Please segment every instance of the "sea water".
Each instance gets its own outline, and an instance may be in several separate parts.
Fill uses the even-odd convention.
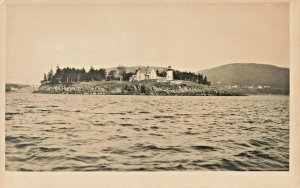
[[[11,171],[181,171],[221,170],[240,171],[284,171],[289,170],[289,96],[252,96],[230,97],[200,96],[137,96],[69,95],[61,95],[22,93],[6,93],[5,123],[5,144],[6,170]]]

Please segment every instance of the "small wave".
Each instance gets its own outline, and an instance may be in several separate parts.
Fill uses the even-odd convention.
[[[130,157],[135,158],[147,158],[149,156],[143,155],[130,155]]]
[[[267,142],[260,140],[250,139],[249,142],[250,144],[257,147],[266,146],[267,144],[267,146],[271,145]]]
[[[42,122],[37,122],[34,124],[48,124],[44,121]]]
[[[19,171],[34,171],[32,169],[28,169],[28,168],[21,167],[20,169],[19,167]]]
[[[62,150],[59,148],[51,148],[43,147],[39,147],[39,150],[43,152],[52,152]]]
[[[141,129],[139,128],[133,128],[133,130],[137,131],[141,131]]]
[[[215,147],[202,145],[198,145],[190,147],[194,149],[196,150],[205,151],[216,151],[217,149]]]
[[[46,109],[42,109],[39,111],[44,112],[52,113],[51,112],[53,111]]]
[[[196,135],[200,133],[197,133],[188,131],[183,133],[186,135]]]
[[[184,165],[183,164],[179,164],[175,166],[170,166],[166,167],[158,166],[154,167],[155,170],[170,171],[179,170],[185,170],[188,168],[184,167]]]
[[[273,120],[267,119],[268,120],[264,120],[263,123],[273,123]]]
[[[21,149],[25,148],[29,146],[35,146],[32,144],[28,144],[24,143],[26,144],[19,144],[15,145],[16,148]]]
[[[175,169],[181,170],[185,170],[186,169],[182,164],[178,164],[180,165],[175,166]]]
[[[145,114],[150,114],[150,112],[145,111],[141,111],[138,113]]]
[[[15,125],[11,127],[15,128],[22,128],[22,126],[17,125]]]
[[[121,139],[129,138],[126,136],[119,135],[115,137],[119,138],[123,138]]]
[[[160,151],[169,151],[167,150],[171,151],[182,152],[183,150],[177,147],[171,147],[173,146],[165,147],[159,147],[155,145],[146,145],[146,146],[142,144],[137,147],[139,147],[143,148],[145,150]]]
[[[125,154],[127,154],[132,153],[130,151],[126,150],[115,149],[111,151],[111,153],[120,155]]]
[[[56,122],[53,124],[61,124],[59,125],[69,124],[66,122]],[[62,128],[67,128],[65,127],[64,127]]]
[[[203,160],[194,160],[189,163],[190,164],[195,166],[199,166],[200,164],[206,162]]]
[[[119,138],[118,136],[113,136],[107,139],[108,140],[115,140]],[[104,149],[104,151],[105,151],[105,150]]]
[[[73,157],[67,158],[67,160],[73,160],[83,162],[92,163],[96,163],[99,159],[98,157],[84,156],[77,156]]]
[[[50,170],[54,171],[59,171],[66,170],[70,167],[62,166],[60,167],[55,167]]]
[[[5,115],[11,115],[9,116],[14,115],[19,115],[24,113],[12,112],[6,112]]]
[[[247,121],[243,121],[243,123],[247,123],[251,124],[255,122],[252,120],[245,120]]]
[[[222,159],[221,162],[222,163],[216,166],[220,167],[218,168],[219,170],[222,169],[231,170],[238,171],[245,170],[241,167],[245,165],[245,164],[239,161],[234,160]]]
[[[170,116],[172,115],[166,116],[168,115],[164,116],[155,115],[154,118],[160,119],[161,118],[175,118],[175,116]]]
[[[250,158],[252,159],[257,157],[267,159],[273,159],[275,158],[271,156],[260,151],[255,150],[251,150],[251,151],[242,152],[234,156],[245,157]]]
[[[220,162],[216,162],[207,164],[200,164],[196,166],[204,167],[205,169],[214,170],[226,170],[237,171],[246,170],[241,167],[241,163],[240,162],[226,159],[222,159]]]
[[[148,135],[157,136],[163,136],[165,135],[159,134],[151,133]]]
[[[37,108],[37,106],[25,106],[25,108]]]
[[[133,124],[127,123],[123,123],[119,125],[123,126],[133,126]]]
[[[249,147],[251,146],[246,143],[234,143],[237,145],[245,147]]]
[[[9,120],[13,119],[13,116],[9,116],[5,117],[5,120]]]
[[[5,139],[6,142],[16,143],[21,142],[27,138],[24,136],[6,136]]]
[[[101,123],[93,123],[93,125],[100,126],[105,126],[105,124]]]
[[[121,112],[117,112],[115,113],[109,113],[107,114],[114,115],[125,115],[127,113]]]
[[[52,161],[57,160],[61,160],[65,158],[61,156],[52,157],[50,156],[32,156],[31,159],[31,161],[50,161],[50,160]]]
[[[180,116],[192,116],[193,114],[179,113],[173,115]]]
[[[141,167],[139,168],[128,169],[130,170],[128,171],[147,171],[145,170],[149,171],[147,168]]]
[[[61,127],[57,129],[63,130],[67,130],[74,129],[74,127]],[[59,123],[60,124],[67,124],[65,123]],[[57,123],[57,124],[58,124],[58,123]]]
[[[60,107],[55,105],[54,105],[50,105],[45,107],[54,107],[52,108]]]

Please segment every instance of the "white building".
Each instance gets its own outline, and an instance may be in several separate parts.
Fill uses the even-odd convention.
[[[173,80],[173,70],[171,66],[170,65],[167,69],[167,71],[166,80],[170,81]]]
[[[166,77],[161,77],[157,76],[156,72],[153,68],[149,68],[149,65],[144,72],[140,67],[138,70],[137,70],[135,75],[131,76],[129,81],[139,81],[146,80],[167,81],[173,80],[173,70],[170,65],[167,70],[167,74]]]

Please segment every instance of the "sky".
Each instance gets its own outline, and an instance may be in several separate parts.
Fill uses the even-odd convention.
[[[151,3],[137,4],[59,4],[7,4],[6,12],[6,83],[38,84],[43,77],[52,67],[55,71],[57,65],[62,68],[67,67],[83,68],[87,70],[92,66],[96,68],[106,68],[120,65],[129,66],[160,66],[165,67],[169,65],[178,70],[194,72],[232,63],[251,63],[270,64],[281,67],[289,67],[289,8],[288,3],[205,3],[159,4]]]

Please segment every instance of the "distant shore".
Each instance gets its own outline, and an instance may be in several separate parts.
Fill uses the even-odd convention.
[[[34,93],[55,94],[74,94],[107,95],[150,95],[173,96],[243,96],[246,95],[235,91],[231,91],[223,89],[217,89],[216,87],[199,84],[193,82],[187,81],[179,81],[164,82],[148,81],[132,82],[106,81],[95,81],[91,82],[81,82],[69,83],[47,84],[42,84]]]

